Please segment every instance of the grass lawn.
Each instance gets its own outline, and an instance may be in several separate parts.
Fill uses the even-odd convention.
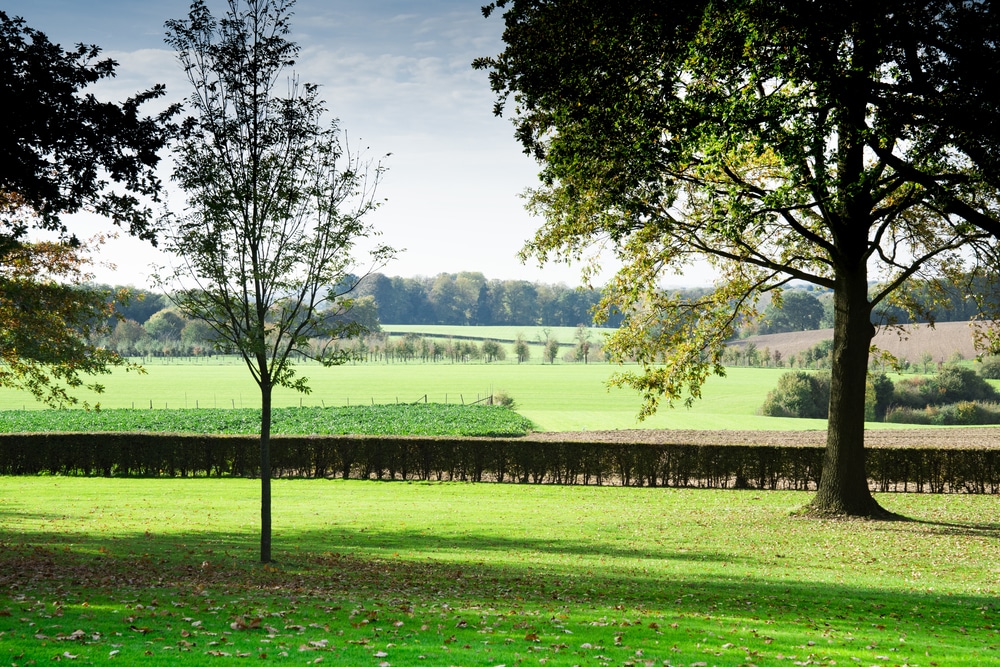
[[[810,497],[800,493],[538,486],[275,480],[275,566],[255,565],[258,488],[255,482],[235,479],[157,480],[58,478],[1,478],[0,483],[0,663],[21,665],[74,658],[76,664],[219,664],[217,656],[245,656],[283,664],[418,665],[844,665],[979,666],[1000,663],[1000,531],[994,497],[965,495],[882,495],[882,504],[917,520],[908,522],[821,521],[793,516]]]

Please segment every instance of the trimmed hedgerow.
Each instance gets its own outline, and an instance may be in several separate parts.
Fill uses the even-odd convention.
[[[333,477],[386,480],[456,480],[476,482],[497,482],[766,489],[815,489],[822,475],[823,448],[787,446],[585,443],[503,438],[437,438],[353,436],[277,436],[272,439],[271,461],[276,476]],[[259,473],[257,441],[254,437],[159,434],[49,434],[0,434],[0,475],[54,474],[112,476],[255,476]],[[883,491],[1000,493],[1000,450],[968,448],[940,449],[913,447],[867,449],[867,462],[872,488]]]

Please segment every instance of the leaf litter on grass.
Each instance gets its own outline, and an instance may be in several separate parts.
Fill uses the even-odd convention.
[[[813,522],[788,516],[788,509],[807,500],[803,494],[463,485],[285,481],[277,485],[279,563],[256,565],[252,514],[238,498],[254,489],[240,480],[146,480],[6,479],[3,484],[14,499],[0,506],[0,658],[103,660],[112,654],[122,663],[167,664],[240,656],[273,661],[373,665],[601,664],[630,665],[862,664],[983,665],[996,658],[996,570],[972,560],[937,576],[936,567],[958,548],[994,558],[997,532],[964,525],[984,507],[980,498],[900,498],[899,503],[954,525]],[[105,488],[100,501],[90,490],[96,482]],[[926,580],[913,583],[913,569]]]

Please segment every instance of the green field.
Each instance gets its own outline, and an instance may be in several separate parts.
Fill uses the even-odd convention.
[[[217,664],[224,655],[280,664],[407,665],[645,665],[666,666],[826,665],[979,667],[1000,662],[997,595],[1000,591],[1000,528],[995,519],[995,499],[987,496],[891,494],[878,498],[889,509],[917,519],[909,522],[820,521],[793,515],[810,497],[803,493],[541,486],[274,480],[275,566],[256,566],[257,484],[236,479],[163,480],[0,477],[0,663],[22,665],[75,659],[74,664]]]
[[[322,406],[425,401],[445,403],[472,403],[500,390],[515,398],[517,411],[546,431],[567,431],[635,428],[724,429],[825,429],[824,421],[762,417],[755,414],[784,369],[732,368],[726,378],[711,378],[704,389],[704,398],[691,407],[665,408],[644,423],[635,420],[641,404],[637,393],[627,389],[606,389],[605,382],[619,367],[605,364],[562,364],[548,365],[423,363],[419,362],[385,364],[369,363],[330,368],[304,365],[301,369],[310,379],[313,392],[305,396],[286,389],[275,393],[275,406]],[[103,379],[107,393],[91,398],[107,408],[189,408],[260,407],[259,394],[245,367],[228,359],[226,363],[180,360],[171,363],[148,363],[145,375],[120,372]],[[0,410],[40,408],[27,394],[0,389]]]

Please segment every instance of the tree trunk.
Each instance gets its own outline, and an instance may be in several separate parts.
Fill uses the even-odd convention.
[[[271,470],[269,444],[271,425],[271,412],[272,388],[265,383],[261,385],[262,404],[261,419],[260,446],[261,509],[260,562],[265,563],[271,562]]]
[[[868,298],[867,272],[863,269],[853,272],[839,271],[834,297],[834,337],[827,442],[819,488],[811,504],[812,510],[820,514],[880,517],[888,515],[872,497],[866,472],[864,443],[865,397],[869,349],[876,330],[870,320],[871,307]]]

